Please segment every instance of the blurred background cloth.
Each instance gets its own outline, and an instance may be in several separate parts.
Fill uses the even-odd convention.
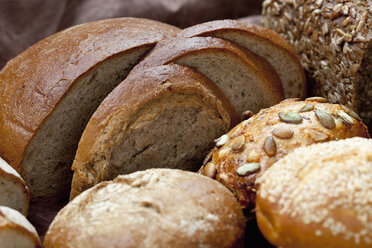
[[[261,10],[262,0],[0,0],[0,69],[4,66],[7,61],[38,41],[48,36],[68,27],[86,22],[110,18],[121,17],[140,17],[152,19],[160,21],[183,28],[203,22],[220,19],[235,19],[260,14]]]

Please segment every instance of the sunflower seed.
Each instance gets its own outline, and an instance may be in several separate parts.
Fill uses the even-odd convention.
[[[321,97],[311,97],[304,100],[307,101],[312,101],[322,103],[326,103],[329,101],[325,98]]]
[[[342,111],[337,111],[338,116],[341,117],[342,120],[347,124],[352,125],[354,122],[353,118],[348,115],[348,114],[341,110]]]
[[[216,144],[217,147],[221,147],[222,146],[228,142],[229,138],[228,134],[225,134],[223,135],[219,138],[215,140]]]
[[[315,109],[315,114],[319,120],[321,124],[325,127],[329,129],[334,129],[336,126],[335,122],[332,116],[325,112],[321,110],[317,109]]]
[[[279,115],[280,120],[287,123],[291,123],[298,124],[302,122],[302,116],[300,114],[293,112],[290,111],[286,113],[280,112]]]
[[[292,130],[286,127],[279,127],[277,128],[276,128],[272,131],[273,135],[279,138],[284,139],[288,139],[292,137],[294,133]]]
[[[204,160],[203,162],[203,166],[207,164],[207,163],[211,161],[213,153],[218,149],[215,147],[207,154],[207,155]]]
[[[236,170],[237,174],[241,176],[245,176],[249,174],[253,173],[259,169],[260,167],[259,163],[246,163],[241,166]]]
[[[328,139],[328,135],[325,133],[314,130],[310,130],[308,131],[310,135],[314,140],[315,142],[319,142],[326,141]]]
[[[235,152],[240,152],[242,149],[245,143],[245,139],[244,135],[241,135],[237,137],[233,140],[232,145],[232,151]]]
[[[210,162],[206,164],[203,170],[203,175],[214,179],[217,173],[217,169],[215,164]]]
[[[247,120],[253,116],[254,115],[253,112],[248,110],[248,111],[243,112],[242,115],[242,120]]]
[[[223,148],[219,151],[218,156],[218,158],[221,159],[225,157],[229,152],[229,149],[227,148]]]
[[[264,145],[264,147],[263,147],[266,154],[271,157],[275,155],[276,153],[277,148],[276,143],[273,137],[271,136],[270,136],[265,140]]]
[[[301,112],[306,112],[310,111],[314,109],[314,105],[312,104],[305,104],[300,110],[299,112],[303,113]]]

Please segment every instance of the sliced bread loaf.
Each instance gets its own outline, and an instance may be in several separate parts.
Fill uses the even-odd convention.
[[[139,71],[151,67],[165,64],[174,63],[186,65],[193,67],[213,81],[225,94],[233,105],[239,114],[247,110],[257,112],[262,108],[276,104],[283,98],[283,94],[280,79],[276,72],[267,61],[251,52],[229,41],[217,38],[207,37],[195,37],[191,38],[177,37],[166,39],[161,42],[150,52],[146,58],[133,69],[133,71]]]
[[[90,120],[82,136],[73,165],[74,174],[72,187],[71,198],[98,183],[104,180],[110,180],[121,174],[126,174],[140,170],[157,167],[165,167],[196,171],[201,164],[207,152],[213,145],[213,140],[231,128],[231,122],[236,123],[239,117],[223,93],[208,79],[193,69],[185,66],[177,65],[166,65],[147,69],[131,74],[116,88],[112,91],[99,107]]]
[[[285,98],[303,98],[306,94],[306,79],[304,71],[300,62],[293,49],[289,43],[277,33],[267,28],[242,21],[230,20],[219,20],[204,23],[187,28],[178,34],[178,36],[186,37],[203,36],[209,36],[221,38],[229,40],[251,51],[267,60],[277,72],[281,80]]]
[[[4,206],[0,206],[0,246],[6,248],[41,248],[41,243],[38,235],[35,229],[26,218],[22,214],[15,210]]]
[[[160,40],[167,36],[175,35],[179,29],[168,25],[146,19],[122,18],[94,22],[76,26],[60,32],[37,43],[10,61],[0,73],[0,145],[0,155],[21,174],[30,189],[32,197],[46,197],[69,191],[72,177],[71,166],[79,140],[83,130],[91,116],[100,103],[109,92],[125,78],[131,68],[138,62],[140,58]]]
[[[18,211],[27,217],[30,199],[29,195],[29,191],[24,181],[16,171],[7,163],[0,157],[0,206],[6,206],[14,209]]]

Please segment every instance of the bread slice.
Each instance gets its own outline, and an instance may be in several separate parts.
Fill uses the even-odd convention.
[[[208,79],[193,69],[185,66],[175,65],[165,65],[130,74],[101,104],[90,120],[82,136],[73,165],[74,174],[72,186],[71,198],[98,183],[104,180],[110,180],[121,174],[126,174],[145,169],[159,167],[174,168],[196,171],[200,166],[205,156],[214,144],[214,140],[231,128],[231,122],[236,123],[239,117],[223,93]]]
[[[262,108],[277,104],[283,97],[283,93],[279,77],[275,71],[266,60],[229,41],[217,38],[207,37],[197,37],[189,38],[177,37],[164,40],[157,45],[140,64],[139,64],[132,70],[137,71],[147,68],[160,65],[174,63],[186,65],[193,67],[213,81],[225,94],[233,105],[239,114],[247,110],[257,112]]]
[[[83,130],[91,115],[108,93],[123,80],[131,69],[147,51],[153,47],[155,43],[167,36],[175,35],[179,29],[159,22],[144,19],[128,18],[122,18],[99,21],[76,26],[60,32],[39,42],[9,62],[0,73],[0,138],[0,155],[21,174],[30,189],[32,197],[47,197],[69,191],[72,175],[71,166],[79,140]]]
[[[30,198],[28,189],[24,181],[16,171],[0,157],[0,206],[6,206],[14,209],[18,211],[27,217],[28,211]]]
[[[38,235],[35,229],[23,215],[17,211],[8,207],[0,206],[0,246],[6,248],[41,248],[41,243]]]
[[[221,38],[229,40],[245,48],[266,59],[278,73],[281,80],[285,98],[304,98],[306,94],[306,77],[300,61],[289,43],[277,33],[269,29],[242,21],[230,20],[217,20],[196,25],[185,29],[177,35],[184,37],[205,36],[209,36]]]

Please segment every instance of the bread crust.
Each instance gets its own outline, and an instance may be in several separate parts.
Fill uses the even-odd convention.
[[[267,109],[264,109],[249,119],[239,124],[227,134],[224,142],[215,148],[209,161],[216,167],[217,171],[213,176],[232,191],[246,210],[248,216],[252,216],[255,206],[255,199],[257,187],[261,177],[271,165],[298,147],[305,146],[315,143],[348,138],[356,136],[365,137],[369,137],[367,127],[359,120],[350,116],[355,114],[348,111],[351,111],[343,106],[319,102],[326,99],[310,98],[304,101],[288,99]],[[301,116],[299,122],[292,115],[292,123],[285,122],[278,116],[281,113],[287,114],[289,111]],[[326,117],[321,116],[322,121],[316,116],[323,114],[327,116],[334,120],[335,126],[331,129],[324,126]],[[246,173],[246,175],[239,175],[238,168],[245,164],[249,164],[254,170]],[[351,123],[346,122],[340,115],[346,115],[351,118]],[[238,143],[242,135],[243,137],[240,147],[233,144]],[[205,166],[201,168],[200,172],[204,173]]]
[[[9,61],[0,73],[0,79],[2,83],[0,89],[0,137],[2,141],[0,145],[0,155],[19,172],[24,153],[28,144],[43,123],[73,86],[78,79],[108,58],[119,55],[133,49],[145,46],[151,47],[167,35],[174,35],[180,30],[169,25],[150,20],[135,18],[119,18],[87,23],[67,29],[40,41],[13,59]]]
[[[117,129],[121,132],[125,132],[125,127],[131,123],[140,109],[147,105],[147,104],[168,94],[183,94],[196,96],[221,115],[225,125],[225,130],[228,130],[240,120],[239,116],[235,111],[231,104],[223,93],[218,89],[216,85],[207,78],[190,67],[173,64],[158,67],[150,68],[144,71],[136,73],[132,73],[116,88],[111,92],[96,111],[89,122],[82,136],[72,168],[74,172],[71,195],[71,199],[80,193],[98,182],[98,175],[105,174],[105,168],[93,168],[98,155],[103,152],[107,158],[111,157],[109,150],[115,146],[116,135]]]

